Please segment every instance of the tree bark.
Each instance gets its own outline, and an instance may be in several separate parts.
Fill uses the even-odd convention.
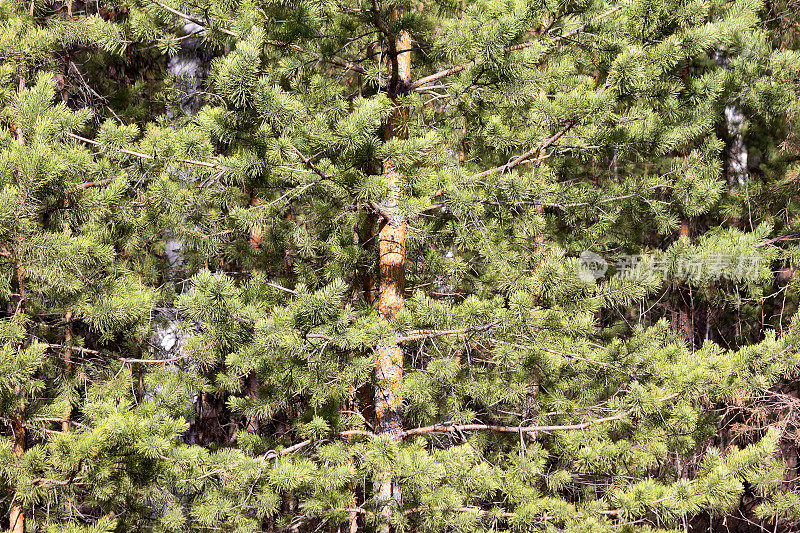
[[[247,395],[255,401],[258,396],[258,378],[256,372],[252,371],[246,378]],[[251,248],[259,248],[263,242],[263,227],[256,225],[251,228],[249,235],[249,244]],[[259,429],[259,422],[257,417],[249,414],[246,418],[246,431],[253,433],[257,433]],[[250,203],[251,207],[258,207],[261,203],[255,194],[251,194]]]
[[[20,459],[24,455],[26,446],[26,431],[24,423],[24,416],[25,404],[21,400],[19,405],[14,411],[11,418],[11,422],[14,440],[12,454],[15,459]],[[9,532],[14,533],[24,533],[25,525],[25,518],[23,506],[17,494],[15,493],[9,511]],[[14,314],[24,313],[26,294],[25,296],[24,280],[25,272],[24,268],[19,262],[16,252],[13,259],[18,286],[19,297]],[[12,128],[17,143],[24,144],[24,131],[22,126],[19,122],[15,121]],[[14,388],[14,395],[19,396],[23,395],[22,386],[17,384]],[[20,94],[25,88],[25,78],[21,77],[19,85]]]
[[[72,373],[72,337],[73,333],[72,326],[72,321],[73,315],[72,310],[68,310],[65,316],[65,320],[66,324],[65,329],[64,352],[63,358],[64,364],[64,371],[66,380],[69,381]],[[67,432],[70,428],[70,423],[71,413],[67,412],[65,419],[62,423],[62,431]]]
[[[21,404],[12,417],[12,427],[14,435],[14,441],[12,453],[15,459],[19,459],[25,454],[26,440],[26,432],[23,420],[24,404]],[[12,533],[24,533],[25,525],[24,527],[25,519],[24,512],[21,501],[15,493],[10,509],[9,516],[9,531]],[[15,393],[20,393],[22,388],[18,385],[15,389]]]
[[[689,295],[690,301],[682,301],[678,302],[677,316],[675,318],[673,326],[687,343],[690,349],[694,350],[694,334],[693,311],[691,303],[691,294]],[[681,222],[680,231],[680,236],[685,238],[690,241],[691,237],[690,232],[690,222],[688,218],[683,218]],[[691,291],[691,287],[688,287],[689,294]]]
[[[382,220],[378,236],[380,281],[378,303],[378,310],[381,316],[387,320],[394,318],[404,307],[406,244],[407,225],[405,218],[396,212],[401,193],[401,171],[393,161],[387,159],[383,164],[383,175],[390,193],[383,203],[389,215]],[[376,383],[374,400],[376,415],[376,434],[389,435],[398,441],[402,439],[403,428],[402,415],[403,349],[399,342],[379,346],[376,364]],[[408,32],[402,31],[395,35],[390,34],[381,20],[377,5],[372,5],[377,24],[388,40],[390,67],[389,95],[395,105],[384,131],[385,140],[408,137],[401,123],[407,112],[397,99],[408,91],[411,84],[411,38]],[[378,511],[383,520],[382,533],[388,533],[393,506],[400,508],[402,501],[400,487],[392,478],[391,472],[381,472],[377,477],[376,483]],[[389,15],[393,20],[400,19],[400,9],[393,6]]]

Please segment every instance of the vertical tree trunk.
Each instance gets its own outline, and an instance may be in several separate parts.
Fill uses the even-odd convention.
[[[689,297],[689,301],[682,301],[677,303],[678,307],[677,316],[673,325],[681,336],[687,343],[690,349],[694,350],[694,336],[693,307],[691,303],[691,287],[688,287]],[[681,222],[680,231],[680,236],[690,240],[690,222],[688,218],[683,218]]]
[[[24,423],[24,415],[25,405],[22,400],[19,405],[14,411],[11,418],[11,422],[14,440],[12,452],[14,458],[19,459],[24,455],[26,446],[26,431]],[[11,533],[24,533],[25,516],[21,501],[15,493],[10,507],[9,516],[9,526]],[[19,262],[16,252],[13,259],[18,286],[19,297],[14,314],[24,313],[26,295],[24,285],[24,279],[25,273],[24,268]],[[22,125],[16,121],[12,127],[16,142],[20,144],[24,144],[24,134]],[[21,396],[23,392],[21,385],[15,385],[14,390],[14,396]],[[19,87],[20,94],[25,88],[25,78],[21,77]],[[33,9],[33,4],[31,4],[31,12]]]
[[[396,212],[401,193],[401,171],[393,161],[387,159],[383,164],[383,174],[390,194],[383,203],[388,213],[381,222],[378,239],[380,284],[378,302],[378,310],[381,316],[388,320],[393,318],[402,310],[404,303],[405,269],[405,251],[407,227],[405,218]],[[397,343],[378,346],[375,395],[376,429],[377,434],[388,434],[400,441],[402,433],[402,413],[403,355],[402,347]],[[389,95],[395,103],[394,109],[385,129],[385,139],[404,138],[407,134],[401,124],[406,112],[397,99],[407,91],[411,81],[411,62],[410,58],[411,40],[409,32],[401,31],[397,36],[388,33],[380,20],[380,14],[375,3],[372,9],[381,28],[388,40],[390,67]],[[384,522],[381,528],[382,533],[388,533],[392,507],[401,505],[400,486],[393,481],[391,472],[379,473],[376,483],[378,510]],[[395,20],[400,17],[400,10],[393,6],[391,10],[391,18]]]
[[[379,235],[380,279],[379,312],[386,320],[395,317],[403,307],[404,301],[403,293],[404,287],[406,220],[397,216],[396,220],[384,220]],[[403,355],[402,347],[397,343],[379,346],[376,367],[375,407],[377,422],[376,430],[378,434],[389,434],[399,441],[402,433],[402,413]],[[399,506],[401,498],[399,487],[392,480],[390,472],[380,473],[378,484],[378,498],[380,513],[387,521],[391,513],[391,500]],[[388,181],[394,188],[397,175],[390,162],[385,172]],[[388,533],[388,524],[383,531]]]
[[[258,378],[254,370],[246,378],[247,395],[254,400],[258,398]],[[250,231],[249,238],[249,245],[253,248],[257,248],[261,246],[263,242],[263,228],[260,226],[253,226]],[[253,433],[257,433],[259,428],[259,422],[256,416],[250,415],[246,417],[246,431]],[[250,204],[252,208],[260,205],[260,201],[255,194],[251,194]]]
[[[70,379],[72,371],[72,320],[73,314],[71,310],[68,310],[65,316],[65,320],[66,324],[65,328],[64,351],[63,359],[64,363],[64,369],[65,377],[67,381]],[[71,413],[67,412],[65,419],[62,423],[62,431],[67,432],[70,428],[70,423]]]
[[[12,417],[12,428],[14,435],[14,441],[12,453],[15,460],[20,458],[25,454],[26,440],[26,434],[23,419],[24,406],[22,403]],[[16,493],[11,505],[9,515],[9,529],[11,533],[24,533],[24,526],[25,518],[22,504]],[[18,385],[13,392],[17,393],[21,392]]]

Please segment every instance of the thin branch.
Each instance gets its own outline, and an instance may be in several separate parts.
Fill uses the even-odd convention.
[[[476,513],[482,515],[499,515],[500,518],[513,518],[517,516],[517,513],[504,511],[492,511],[473,506],[463,506],[452,508],[440,507],[416,507],[408,509],[402,513],[406,516],[417,513],[437,511],[448,511]],[[542,519],[545,523],[550,517],[546,515]]]
[[[173,362],[185,359],[189,357],[189,352],[184,354],[176,357],[164,359],[144,359],[122,358],[118,359],[124,363],[137,363],[164,364]]]
[[[339,433],[340,436],[361,436],[376,437],[375,433],[365,430],[347,430]]]
[[[287,455],[299,450],[312,443],[313,441],[311,438],[294,445],[279,451],[271,450],[265,453],[263,457],[264,460],[275,458],[280,456]]]
[[[71,346],[69,348],[72,350],[90,354],[95,355],[109,355],[99,351],[81,347]],[[62,344],[42,344],[45,349],[63,349],[67,347]]]
[[[124,363],[140,363],[163,364],[182,360],[188,358],[190,354],[187,353],[176,357],[164,359],[147,359],[125,358],[118,358],[118,360]],[[107,353],[96,350],[81,347],[69,346],[72,350],[93,355],[98,355],[110,357],[114,357],[112,355]],[[66,347],[61,344],[43,344],[44,349],[62,349]]]
[[[411,90],[416,90],[432,82],[459,72],[476,63],[478,58],[469,61],[442,71],[429,75],[418,80],[411,85]],[[569,38],[581,32],[590,24],[598,21],[622,9],[622,6],[618,6],[585,23],[577,28],[566,33],[550,39],[547,44],[551,45],[562,40]],[[540,43],[540,41],[529,41],[504,48],[503,52],[510,52],[530,47]]]
[[[333,58],[325,58],[324,61],[341,67],[345,68],[345,71],[351,70],[357,72],[364,75],[367,71],[362,67],[354,63],[341,60]]]
[[[592,420],[582,423],[569,425],[537,426],[507,426],[483,424],[462,424],[442,423],[430,426],[417,428],[404,431],[401,436],[404,438],[409,436],[440,432],[483,430],[498,432],[517,433],[550,432],[583,430],[595,425],[609,422],[619,420],[630,414],[633,411],[629,410],[622,413],[607,417]],[[674,393],[658,399],[658,401],[667,401],[678,396],[680,393]]]
[[[496,327],[502,323],[499,320],[491,323],[480,326],[471,326],[459,329],[439,330],[414,330],[405,335],[395,337],[391,342],[394,343],[400,343],[429,338],[451,335],[461,335],[469,333],[485,331]],[[319,339],[329,342],[335,340],[331,336],[321,333],[309,333],[303,336],[307,339]]]
[[[94,187],[98,187],[110,184],[114,179],[112,178],[108,178],[102,180],[94,181],[90,181],[77,184],[78,188],[83,189]]]
[[[311,159],[306,157],[300,150],[293,145],[291,145],[294,150],[303,163],[307,166],[315,173],[323,179],[330,179],[331,176],[323,172],[315,165]]]
[[[568,121],[566,125],[561,128],[557,133],[527,152],[513,159],[504,165],[483,171],[472,176],[472,178],[478,178],[487,176],[499,172],[506,172],[524,163],[531,161],[537,161],[545,159],[544,154],[541,153],[557,141],[575,125],[576,121]],[[541,154],[535,159],[530,161],[530,158],[538,154]]]
[[[223,168],[212,162],[186,159],[177,159],[176,162],[217,169]],[[120,148],[115,148],[118,152],[148,160],[155,160],[155,157],[141,152]],[[95,146],[103,146],[100,142],[86,138],[67,131],[67,135],[73,138]]]
[[[286,292],[295,296],[299,294],[295,291],[270,282],[264,282],[266,285],[276,289],[279,290]]]
[[[279,451],[271,450],[267,452],[262,456],[262,460],[266,460],[293,453],[315,442],[314,438],[306,440]],[[352,436],[361,435],[375,437],[374,433],[364,430],[346,430],[338,434],[341,436]]]
[[[207,29],[208,22],[203,19],[186,14],[176,10],[164,4],[158,0],[151,0],[163,9],[185,20]],[[219,28],[218,31],[227,35],[235,37],[239,37],[239,34],[224,28]]]
[[[439,330],[419,330],[413,331],[404,336],[395,338],[395,343],[400,343],[449,335],[461,335],[469,333],[485,331],[496,327],[502,323],[500,321],[496,321],[489,324],[478,326],[472,326],[459,329]]]
[[[372,201],[368,201],[367,204],[378,214],[388,221],[392,221],[395,216],[395,213],[393,209],[389,208],[383,204],[376,202]]]

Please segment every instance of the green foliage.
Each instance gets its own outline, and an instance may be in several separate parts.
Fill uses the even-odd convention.
[[[386,531],[375,482],[388,474],[403,490],[387,516],[395,531],[674,531],[740,514],[774,527],[792,527],[800,508],[792,467],[782,459],[800,425],[784,408],[795,401],[800,321],[791,319],[800,304],[796,140],[800,53],[772,14],[782,6],[752,0],[716,1],[533,2],[497,0],[376,3],[338,2],[213,1],[208,3],[128,0],[87,4],[7,2],[0,12],[0,504],[23,503],[28,531],[338,531],[354,518],[361,531]],[[377,311],[383,259],[377,243],[387,209],[407,223],[404,308],[389,321]],[[399,342],[403,348],[402,438],[375,434],[375,365],[382,348]],[[390,88],[391,56],[385,33],[411,35],[412,87]],[[605,271],[587,276],[584,251],[600,254]],[[751,160],[738,176],[732,162],[739,138]]]

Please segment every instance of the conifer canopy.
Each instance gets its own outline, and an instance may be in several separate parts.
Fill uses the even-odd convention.
[[[0,3],[0,488],[1,526],[12,532],[486,532],[793,531],[800,526],[800,316],[800,187],[800,17],[796,0],[209,0],[5,0]]]

